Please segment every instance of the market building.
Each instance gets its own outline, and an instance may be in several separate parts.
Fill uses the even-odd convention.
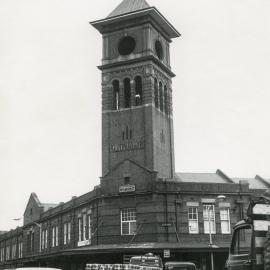
[[[0,235],[0,269],[13,268],[19,266],[46,266],[57,267],[67,270],[84,269],[86,263],[126,263],[132,255],[152,252],[159,255],[165,260],[186,260],[195,262],[201,270],[210,269],[212,255],[216,269],[222,269],[226,259],[233,225],[243,217],[251,196],[260,194],[270,187],[269,181],[257,175],[254,179],[239,179],[230,177],[220,170],[215,173],[176,173],[174,167],[172,78],[175,76],[170,65],[170,47],[173,39],[179,37],[179,33],[155,7],[151,7],[143,0],[124,0],[107,18],[90,23],[103,35],[103,56],[100,68],[102,75],[102,176],[99,185],[89,192],[79,197],[74,197],[66,203],[54,204],[41,203],[35,193],[31,193],[24,215],[24,226]],[[226,196],[222,202],[216,199],[221,195]]]

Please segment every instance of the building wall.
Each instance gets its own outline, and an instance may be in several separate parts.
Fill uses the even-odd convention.
[[[0,262],[1,269],[26,263],[35,260],[41,259],[41,255],[49,255],[53,258],[59,256],[59,252],[65,252],[82,247],[127,243],[179,243],[183,248],[190,247],[190,243],[202,243],[207,247],[209,240],[209,234],[204,234],[202,203],[203,199],[212,199],[222,192],[226,197],[226,203],[230,205],[230,229],[241,218],[241,204],[246,210],[252,192],[247,185],[243,185],[240,192],[238,184],[183,183],[175,181],[155,180],[143,190],[139,188],[135,192],[120,194],[118,189],[112,189],[110,185],[103,184],[102,191],[98,188],[82,196],[60,205],[43,213],[41,219],[36,221],[44,229],[48,230],[47,248],[43,248],[40,253],[40,236],[39,227],[34,224],[30,224],[4,234],[0,236],[0,250],[9,246],[16,241],[17,247],[15,258],[10,255],[8,261],[5,253],[4,260]],[[121,209],[132,208],[136,209],[136,220],[137,230],[136,235],[121,235]],[[199,234],[190,234],[188,226],[188,209],[187,202],[198,202]],[[222,234],[220,228],[220,208],[217,202],[215,214],[216,220],[216,234],[213,234],[213,243],[218,246],[228,247],[230,242],[231,234]],[[79,219],[85,214],[91,216],[91,238],[79,242]],[[64,244],[64,224],[71,221],[70,243]],[[52,226],[58,226],[58,246],[52,247]],[[23,258],[19,259],[18,250],[19,237],[23,239]],[[30,249],[28,236],[30,231],[34,232],[33,250]],[[12,246],[9,253],[12,254]]]

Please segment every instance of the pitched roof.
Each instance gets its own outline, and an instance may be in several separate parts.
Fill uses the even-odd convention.
[[[236,183],[239,183],[241,181],[247,182],[249,184],[249,188],[254,189],[266,189],[268,188],[267,183],[266,183],[255,177],[256,178],[234,178],[233,176],[232,180]],[[265,180],[267,181],[266,178]]]
[[[191,182],[208,183],[230,183],[230,182],[216,173],[176,173],[177,177],[179,177],[179,181],[182,182]]]
[[[144,0],[123,0],[107,17],[107,18],[116,16],[121,15],[127,13],[133,12],[139,10],[145,9],[150,7],[148,3]]]
[[[43,203],[41,204],[44,209],[44,212],[50,209],[51,208],[53,208],[57,206],[59,204],[47,203]]]

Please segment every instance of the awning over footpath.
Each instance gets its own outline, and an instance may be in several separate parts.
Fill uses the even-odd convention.
[[[72,249],[68,249],[48,254],[44,254],[35,256],[41,259],[44,258],[60,257],[65,256],[73,256],[101,254],[125,253],[136,252],[144,253],[151,252],[162,252],[166,249],[170,249],[171,251],[178,252],[195,252],[193,253],[200,252],[228,252],[228,246],[226,245],[222,246],[218,246],[214,245],[211,247],[203,243],[195,242],[197,243],[184,243],[178,242],[180,243],[133,243],[115,244],[89,245],[91,246],[80,247]]]

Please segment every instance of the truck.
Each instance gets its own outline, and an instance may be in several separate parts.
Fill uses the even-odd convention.
[[[131,257],[129,264],[86,264],[85,270],[163,270],[163,266],[162,259],[158,256],[151,253],[148,253],[144,255],[140,255]]]
[[[247,211],[246,218],[237,222],[233,229],[232,239],[229,251],[229,255],[224,269],[231,270],[270,270],[270,200],[269,191],[264,195],[251,199]]]

